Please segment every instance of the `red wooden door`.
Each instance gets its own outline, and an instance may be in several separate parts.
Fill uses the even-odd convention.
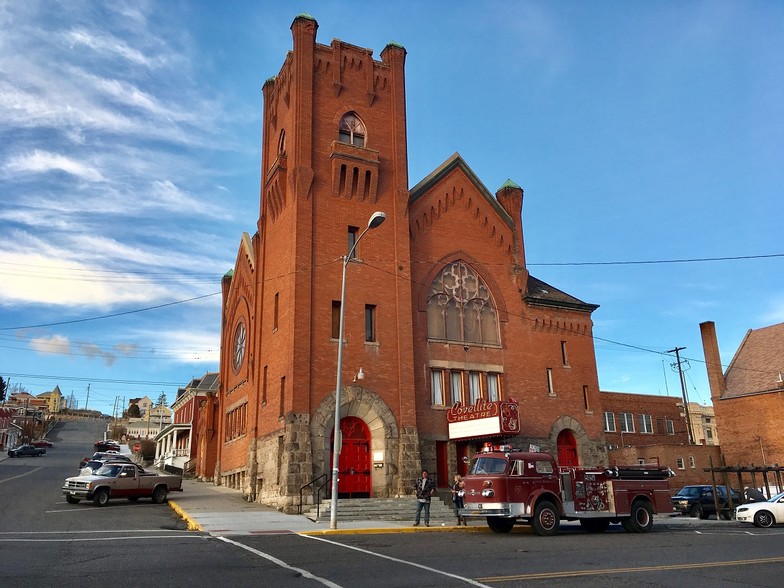
[[[339,456],[339,477],[338,492],[340,497],[369,497],[371,488],[370,438],[368,426],[361,419],[350,416],[341,419],[341,429],[342,439],[341,452]]]
[[[574,436],[570,430],[564,430],[559,433],[557,440],[558,466],[575,466],[579,465],[578,462],[576,442]]]

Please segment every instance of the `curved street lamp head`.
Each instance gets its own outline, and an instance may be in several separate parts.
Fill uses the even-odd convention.
[[[386,214],[381,211],[375,211],[368,221],[367,229],[375,229],[384,222],[386,218]]]

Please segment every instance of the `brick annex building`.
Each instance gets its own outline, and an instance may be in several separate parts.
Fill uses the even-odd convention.
[[[384,211],[387,220],[364,237],[347,269],[341,407],[340,496],[379,497],[410,493],[421,467],[427,468],[442,486],[465,467],[463,458],[500,437],[469,426],[451,427],[456,422],[468,423],[466,414],[496,418],[500,410],[518,410],[513,443],[520,448],[534,445],[557,454],[562,463],[607,463],[590,314],[597,309],[531,276],[526,267],[522,222],[523,189],[508,180],[493,196],[457,153],[410,190],[408,177],[404,47],[390,42],[375,61],[372,51],[336,39],[328,46],[316,42],[317,21],[301,14],[292,23],[293,45],[278,75],[265,81],[261,169],[260,215],[255,235],[242,234],[235,268],[224,276],[217,456],[213,470],[198,473],[221,484],[242,489],[247,498],[289,510],[297,503],[300,487],[331,469],[343,257],[377,211]]]

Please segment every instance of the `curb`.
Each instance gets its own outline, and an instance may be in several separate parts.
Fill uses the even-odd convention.
[[[187,527],[189,531],[197,531],[204,532],[204,528],[197,522],[183,509],[175,502],[170,500],[169,499],[168,504],[174,511],[179,517],[187,523]]]
[[[339,535],[368,534],[393,534],[449,531],[450,532],[471,532],[473,533],[489,531],[489,528],[476,526],[472,527],[465,527],[454,525],[448,526],[437,526],[421,528],[408,527],[368,528],[334,529],[328,529],[309,531],[301,531],[296,534],[310,536]]]

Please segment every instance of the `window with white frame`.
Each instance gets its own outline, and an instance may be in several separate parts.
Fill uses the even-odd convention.
[[[639,426],[639,432],[646,434],[652,434],[653,432],[652,416],[649,414],[638,414]]]
[[[500,397],[500,391],[499,393],[500,385],[500,378],[498,374],[492,373],[488,373],[486,377],[487,377],[487,400],[492,402],[493,401],[498,401]]]
[[[677,469],[681,469],[681,470],[685,469],[684,459],[681,457],[677,457],[676,460],[676,465]]]
[[[632,413],[619,413],[618,417],[620,422],[620,432],[625,433],[633,433],[635,429],[634,428],[634,419]]]
[[[604,412],[604,430],[607,432],[616,432],[615,415],[611,412]]]
[[[696,464],[695,459],[693,455],[690,455],[689,458],[689,464],[690,468],[694,469],[696,468]]]
[[[450,374],[451,404],[459,403],[463,403],[463,392],[462,371],[452,371]]]
[[[666,431],[668,435],[674,435],[675,431],[674,430],[674,421],[670,419],[666,419],[665,421],[666,427]]]
[[[546,368],[546,375],[548,395],[553,396],[555,395],[554,387],[553,385],[552,368]]]
[[[431,401],[433,405],[444,405],[444,384],[443,380],[444,374],[443,370],[437,369],[433,369],[431,372]]]
[[[469,404],[474,404],[477,400],[481,398],[481,385],[480,374],[477,372],[469,372]]]

